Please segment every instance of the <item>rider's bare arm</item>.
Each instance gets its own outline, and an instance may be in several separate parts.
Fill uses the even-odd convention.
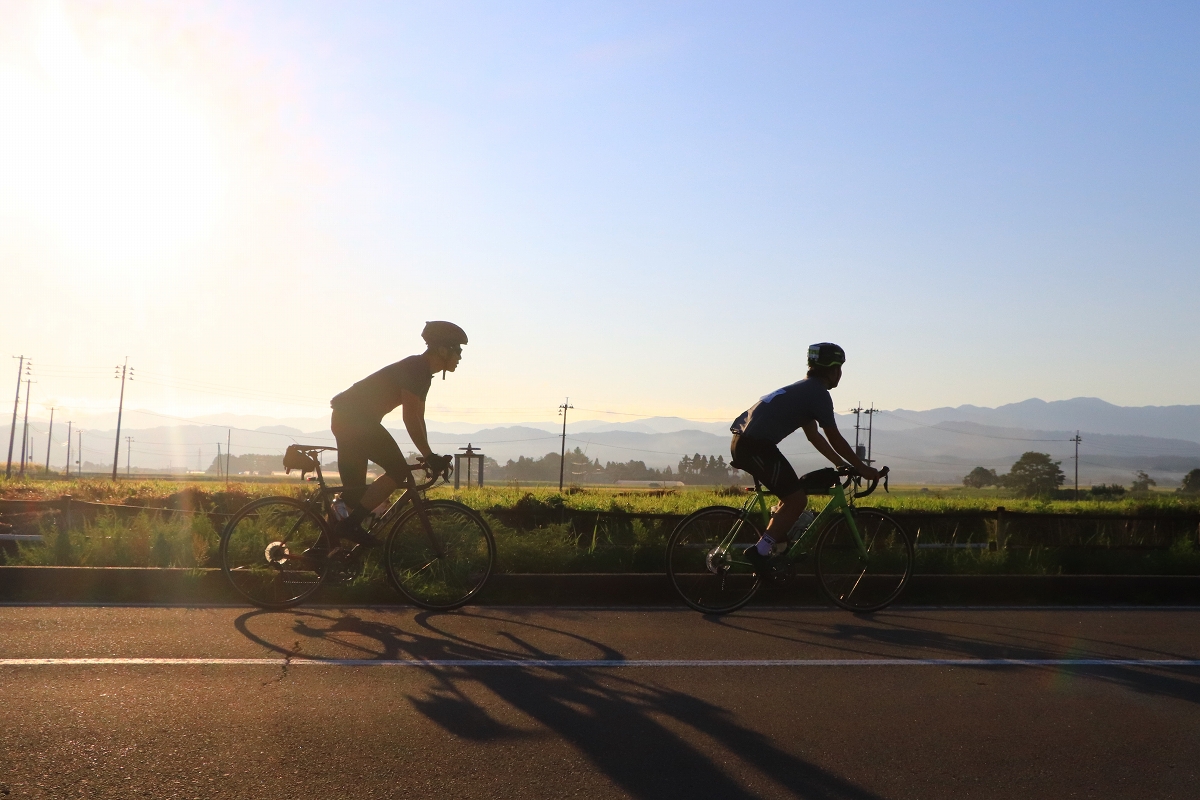
[[[402,418],[409,436],[417,448],[427,460],[432,459],[434,454],[428,442],[427,430],[425,420],[425,400],[405,389],[401,393],[402,405]]]
[[[814,421],[810,421],[803,426],[806,436],[816,449],[830,461],[837,466],[851,466],[861,475],[869,480],[873,480],[879,478],[879,473],[861,460],[836,428],[818,429],[818,424]]]
[[[845,462],[838,455],[834,449],[821,434],[815,421],[809,421],[802,426],[806,436],[815,448],[825,457],[836,466],[844,466]]]

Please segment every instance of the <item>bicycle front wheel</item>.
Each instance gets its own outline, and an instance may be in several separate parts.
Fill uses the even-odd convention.
[[[223,531],[219,550],[223,572],[236,591],[250,602],[262,608],[279,609],[295,606],[313,594],[325,580],[330,565],[323,555],[328,549],[329,535],[325,522],[303,502],[287,497],[268,497],[247,504],[232,517]]]
[[[463,504],[447,500],[426,501],[418,499],[428,521],[427,528],[417,507],[410,508],[394,523],[387,535],[384,560],[389,579],[398,591],[417,606],[433,610],[449,610],[463,606],[482,589],[491,574],[495,560],[495,544],[490,528],[480,515]]]
[[[823,592],[837,605],[855,612],[869,612],[881,609],[893,602],[902,592],[912,572],[914,550],[911,539],[898,522],[883,512],[867,508],[850,511],[860,537],[855,537],[844,516],[838,518],[828,526],[818,542],[816,550],[816,573]]]
[[[724,506],[713,506],[698,510],[682,520],[672,533],[667,546],[667,565],[672,584],[683,600],[692,608],[705,614],[720,614],[730,612],[744,606],[758,591],[760,583],[742,552],[761,537],[759,529],[749,518],[743,518],[738,510]]]

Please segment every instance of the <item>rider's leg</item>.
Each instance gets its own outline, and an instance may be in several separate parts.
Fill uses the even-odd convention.
[[[384,474],[375,480],[367,489],[359,501],[359,507],[364,514],[369,513],[386,501],[397,488],[410,485],[412,481],[410,468],[399,446],[383,425],[379,423],[372,431],[368,453],[369,459],[384,469]]]
[[[793,525],[807,506],[808,495],[802,490],[796,490],[785,498],[772,516],[758,546],[759,554],[768,555],[775,544],[785,542]]]
[[[807,495],[801,488],[799,479],[790,463],[773,443],[736,434],[731,441],[732,462],[740,468],[748,472],[781,499],[781,505],[768,524],[767,530],[752,549],[760,556],[769,556],[775,548],[776,542],[786,542],[788,531],[807,506]]]
[[[385,502],[394,491],[399,487],[399,483],[394,479],[390,473],[385,473],[370,484],[362,496],[358,505],[362,509],[369,512]]]
[[[332,415],[331,426],[338,448],[338,468],[343,487],[342,498],[352,510],[356,507],[367,488],[366,480],[368,460],[367,432],[359,422],[335,409]]]

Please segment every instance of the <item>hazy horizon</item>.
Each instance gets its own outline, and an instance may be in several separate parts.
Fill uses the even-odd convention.
[[[171,419],[229,413],[310,419],[327,413],[328,398],[374,370],[422,349],[418,334],[425,319],[455,319],[471,336],[458,372],[430,390],[429,417],[455,424],[550,419],[569,396],[574,420],[675,416],[713,422],[730,419],[763,394],[802,377],[807,343],[837,340],[849,354],[837,404],[920,409],[1092,396],[1126,406],[1190,404],[1200,399],[1200,372],[1185,368],[1200,347],[1197,128],[1195,6],[1097,7],[1082,15],[1075,4],[1014,3],[991,7],[771,3],[748,6],[457,4],[425,7],[366,2],[355,4],[12,0],[0,6],[0,252],[10,301],[3,340],[8,354],[33,356],[31,414],[56,406],[56,420],[116,410],[114,367],[128,357],[135,376],[125,403]],[[0,374],[0,390],[14,391],[16,361]]]

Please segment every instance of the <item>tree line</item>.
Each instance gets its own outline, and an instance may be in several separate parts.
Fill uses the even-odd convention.
[[[963,485],[973,488],[992,486],[1010,489],[1022,496],[1029,497],[1054,495],[1065,482],[1065,476],[1060,467],[1061,461],[1053,461],[1049,454],[1029,451],[1023,454],[1012,466],[1007,474],[1000,475],[993,469],[977,466],[963,478]],[[1090,487],[1089,494],[1095,498],[1110,498],[1125,495],[1127,488],[1119,484],[1100,484]],[[1134,493],[1147,492],[1157,482],[1144,471],[1138,469],[1128,491]],[[1184,478],[1179,491],[1183,493],[1200,493],[1200,469],[1193,469]]]
[[[620,480],[659,481],[678,481],[688,484],[725,484],[741,481],[745,474],[727,464],[723,456],[708,456],[697,453],[692,456],[683,456],[674,470],[669,466],[662,468],[648,467],[642,460],[631,460],[627,462],[602,461],[590,458],[579,448],[567,452],[563,469],[564,479],[570,483],[613,483]],[[501,481],[558,481],[561,461],[560,453],[550,452],[539,458],[521,456],[502,465],[489,457],[485,459],[485,479]]]

